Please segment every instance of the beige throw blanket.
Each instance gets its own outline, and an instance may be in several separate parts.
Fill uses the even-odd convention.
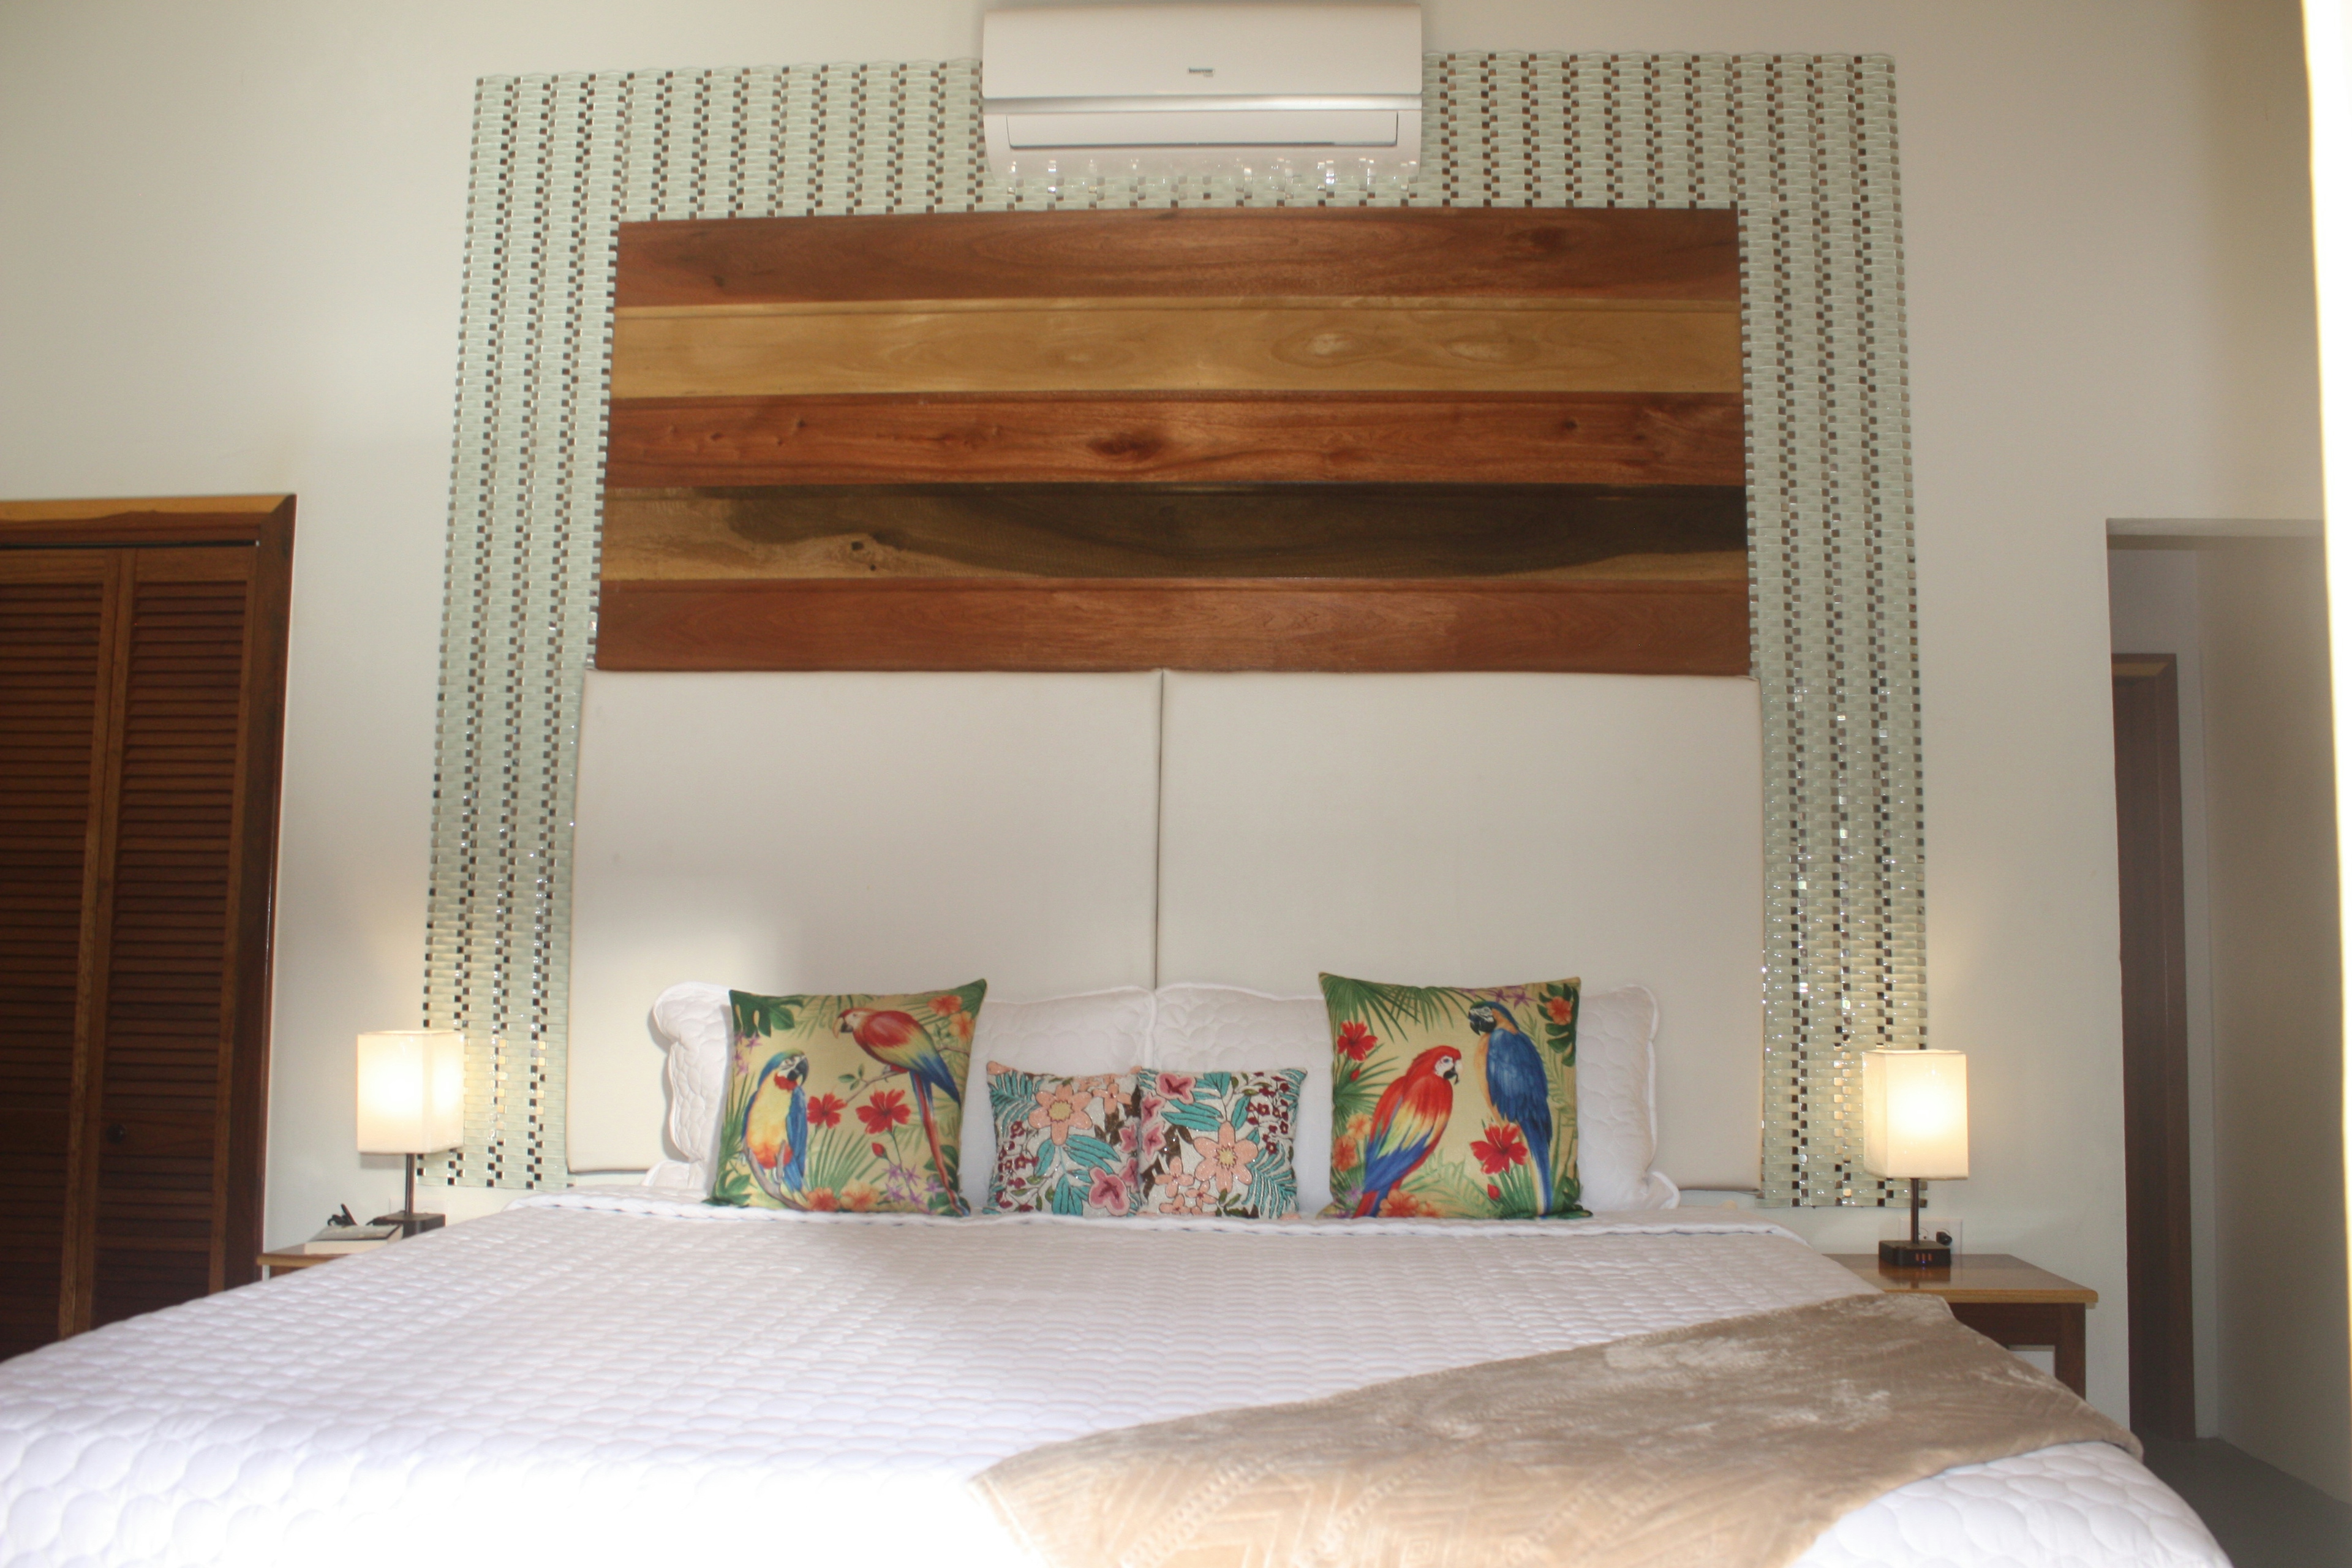
[[[1318,1401],[1228,1411],[1119,1430],[1034,1449],[995,1465],[973,1481],[1017,1538],[1053,1568],[1286,1568],[1307,1564],[1450,1568],[1562,1563],[1582,1568],[1778,1568],[1798,1557],[1840,1516],[1891,1489],[1952,1467],[2082,1440],[2108,1440],[2137,1455],[2137,1442],[2058,1383],[1954,1321],[1940,1299],[1871,1293],[1560,1352],[1387,1382]]]

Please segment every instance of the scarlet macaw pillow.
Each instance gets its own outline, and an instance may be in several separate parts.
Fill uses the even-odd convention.
[[[1303,1070],[1181,1072],[1160,1068],[1141,1072],[1138,1087],[1141,1121],[1137,1149],[1139,1197],[1134,1212],[1159,1215],[1214,1215],[1231,1217],[1271,1218],[1296,1212],[1297,1193],[1292,1150]]]
[[[1135,1189],[1136,1073],[1071,1077],[1020,1071],[990,1062],[986,1078],[994,1121],[996,1153],[985,1213],[1038,1213],[1114,1217],[1129,1214]]]
[[[1577,1171],[1575,1052],[1580,980],[1482,988],[1411,987],[1352,980],[1326,973],[1321,978],[1333,1039],[1332,1215],[1490,1218],[1583,1215]]]
[[[730,991],[731,1038],[728,1095],[717,1145],[713,1204],[824,1211],[961,1214],[966,1211],[957,1187],[961,1118],[974,1023],[987,990],[983,980],[953,989],[898,995],[761,995]]]

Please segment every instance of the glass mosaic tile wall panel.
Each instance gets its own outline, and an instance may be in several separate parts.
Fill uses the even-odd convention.
[[[1463,54],[1427,59],[1424,160],[1410,188],[1374,195],[1282,181],[1088,180],[1000,185],[984,166],[976,64],[893,64],[485,80],[478,108],[444,660],[428,956],[427,1017],[469,1034],[467,1144],[446,1162],[446,1180],[509,1187],[562,1184],[571,807],[582,676],[591,656],[615,223],[625,220],[1152,205],[1444,205],[1734,206],[1741,214],[1754,663],[1764,702],[1768,910],[1761,963],[1765,1070],[1763,1190],[1769,1204],[1882,1203],[1885,1188],[1859,1172],[1859,1051],[1925,1043],[1919,715],[1892,66],[1875,58]]]

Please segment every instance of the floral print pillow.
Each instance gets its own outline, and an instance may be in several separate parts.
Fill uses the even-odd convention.
[[[1297,1182],[1293,1152],[1298,1098],[1306,1076],[1303,1070],[1186,1073],[1146,1068],[1138,1079],[1140,1131],[1137,1138],[1138,1213],[1160,1215],[1215,1215],[1234,1217],[1273,1218],[1297,1210]]]
[[[1577,1170],[1576,1033],[1580,984],[1577,979],[1476,989],[1401,986],[1326,975],[1322,979],[1333,1043],[1332,1215],[1485,1218],[1583,1215]]]
[[[952,990],[897,995],[766,995],[731,992],[730,1074],[710,1203],[820,1211],[963,1214],[958,1182],[961,1119],[974,1024],[987,988],[981,980]]]
[[[1023,1072],[991,1061],[986,1069],[998,1149],[985,1213],[1044,1213],[1099,1217],[1125,1216],[1133,1211],[1137,1073],[1074,1077]]]

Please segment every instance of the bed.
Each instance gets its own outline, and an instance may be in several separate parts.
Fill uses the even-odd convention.
[[[990,1466],[1041,1446],[1233,1407],[1320,1398],[1374,1384],[1867,1292],[1852,1275],[1755,1214],[1680,1208],[1654,1158],[1654,999],[1632,987],[1590,997],[1579,1070],[1592,1124],[1579,1154],[1588,1189],[1622,1209],[1568,1223],[856,1215],[708,1205],[709,1131],[725,1040],[722,987],[686,984],[658,999],[674,1152],[644,1184],[530,1196],[494,1216],[107,1329],[0,1366],[0,1563],[67,1564],[721,1561],[792,1542],[795,1560],[990,1566],[1029,1561],[969,1484]],[[1951,1470],[1897,1489],[1843,1518],[1799,1560],[1812,1566],[2214,1564],[2224,1561],[2192,1512],[2133,1458],[2108,1443],[2075,1443]],[[1203,1069],[1328,1058],[1317,1002],[1204,984],[1124,990],[985,1007],[975,1055],[1073,1072],[1124,1057]],[[1301,1207],[1321,1205],[1314,1166],[1329,1137],[1301,1121]]]
[[[1856,1281],[1769,1221],[1672,1211],[1561,1225],[1193,1221],[833,1216],[704,1208],[688,1190],[614,1190],[529,1197],[500,1215],[111,1327],[0,1366],[0,1558],[12,1563],[709,1562],[775,1557],[786,1531],[793,1560],[980,1565],[1020,1561],[965,1484],[990,1463],[1043,1441],[1232,1405],[1318,1396],[1374,1380],[1849,1293]],[[1809,1565],[2219,1564],[2224,1561],[2187,1506],[2119,1449],[2088,1443],[1954,1471],[1902,1489],[1843,1520],[1801,1561]]]

